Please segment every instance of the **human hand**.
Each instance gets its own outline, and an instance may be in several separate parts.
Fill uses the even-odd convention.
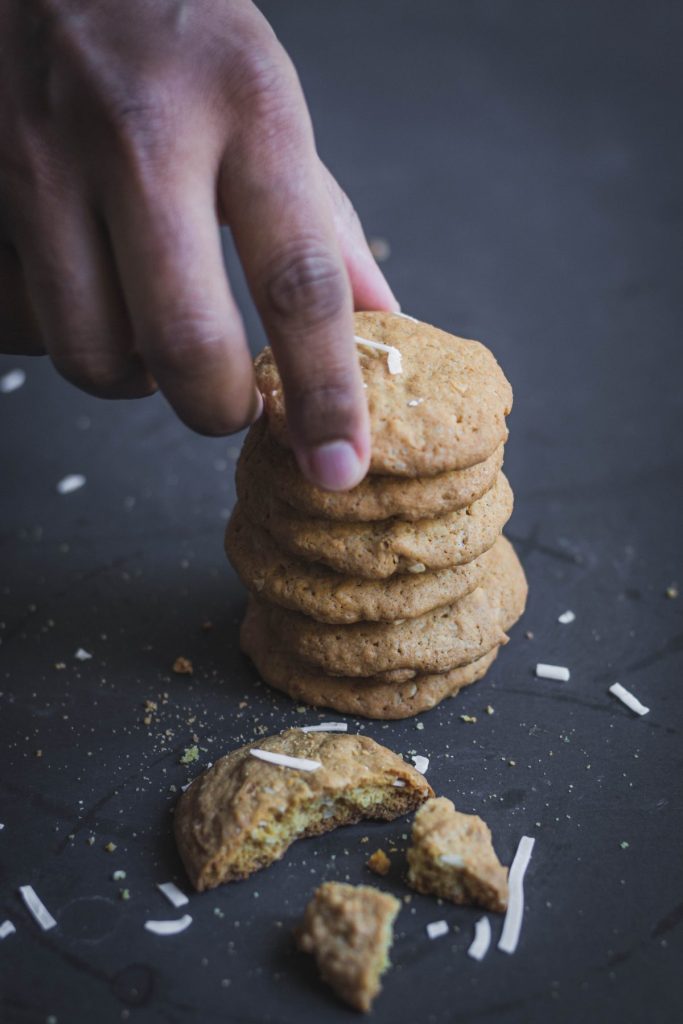
[[[309,116],[296,73],[265,19],[249,0],[108,0],[93,5],[77,0],[0,0],[0,352],[47,353],[60,373],[77,386],[102,398],[139,398],[160,388],[183,421],[202,434],[223,435],[240,429],[258,416],[261,408],[241,319],[223,267],[218,224],[228,224],[283,379],[291,440],[303,471],[313,482],[333,490],[354,486],[366,472],[369,458],[368,417],[353,339],[352,308],[397,309],[396,301],[370,253],[350,203],[317,157]]]

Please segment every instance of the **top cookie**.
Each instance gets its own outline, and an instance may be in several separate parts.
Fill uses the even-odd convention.
[[[390,374],[386,353],[358,345],[358,352],[368,403],[372,436],[371,473],[410,477],[432,475],[446,471],[464,469],[487,460],[507,438],[506,418],[512,406],[512,389],[491,352],[479,342],[461,339],[435,327],[394,314],[379,312],[355,313],[355,334],[360,337],[398,348],[402,358],[402,373]],[[255,360],[257,383],[263,394],[272,435],[282,444],[288,445],[284,401],[280,378],[270,348],[266,348]]]

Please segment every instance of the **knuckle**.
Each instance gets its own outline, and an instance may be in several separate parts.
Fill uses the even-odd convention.
[[[53,357],[54,364],[61,376],[80,389],[93,394],[104,397],[116,395],[132,383],[131,376],[131,367],[126,360],[114,358],[110,355],[83,350],[73,350]]]
[[[198,317],[190,316],[172,319],[160,324],[153,332],[150,346],[153,350],[155,369],[160,373],[176,376],[191,377],[200,372],[205,373],[207,368],[224,358],[226,342],[225,334],[217,326]]]
[[[273,265],[265,277],[265,301],[268,312],[277,319],[295,321],[299,327],[312,328],[338,315],[350,301],[348,283],[343,269],[329,252],[311,244],[297,247],[282,255]]]
[[[352,418],[355,410],[351,382],[342,375],[338,380],[331,382],[317,380],[298,387],[288,397],[298,411],[298,415],[307,429],[313,429],[319,424],[338,420],[342,421]]]

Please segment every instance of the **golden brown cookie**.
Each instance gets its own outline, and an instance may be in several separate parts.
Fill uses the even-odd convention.
[[[237,489],[245,514],[269,533],[281,548],[306,561],[319,562],[347,575],[383,579],[399,572],[421,572],[427,569],[441,569],[470,562],[492,546],[511,514],[513,505],[512,491],[504,474],[500,472],[493,487],[471,506],[436,518],[407,522],[395,519],[364,523],[349,523],[305,517],[271,495],[259,493],[250,481],[238,475]]]
[[[255,595],[286,608],[300,612],[322,622],[345,624],[361,621],[393,621],[400,617],[414,618],[442,605],[458,601],[480,584],[495,554],[495,546],[471,562],[441,570],[397,574],[381,580],[345,576],[324,565],[299,559],[281,549],[264,529],[249,521],[237,503],[226,530],[226,552],[243,583]]]
[[[398,348],[401,354],[402,373],[389,373],[387,354],[358,345],[358,353],[368,401],[372,438],[371,473],[401,476],[427,476],[451,470],[463,469],[486,460],[507,438],[506,418],[512,406],[512,389],[490,351],[478,342],[461,339],[437,328],[388,312],[355,313],[355,335]],[[288,446],[282,385],[270,348],[261,352],[255,364],[258,385],[263,394],[271,433],[279,443]]]
[[[401,685],[372,682],[362,678],[334,677],[296,662],[288,655],[275,648],[260,606],[250,602],[240,632],[242,650],[249,656],[263,680],[271,686],[285,693],[295,701],[356,716],[388,720],[403,719],[433,708],[446,698],[454,696],[463,688],[481,679],[497,656],[499,648],[495,648],[472,664],[438,674],[419,674],[412,680]]]
[[[269,491],[281,500],[309,516],[350,522],[382,520],[394,517],[411,521],[424,518],[433,518],[470,505],[491,488],[503,463],[504,447],[502,443],[488,459],[464,470],[447,471],[433,476],[412,478],[369,475],[351,491],[337,492],[325,491],[308,482],[301,473],[291,452],[270,439],[265,418],[261,418],[249,431],[238,462],[238,473],[249,478],[260,493]]]
[[[409,868],[408,884],[420,893],[431,894],[458,904],[474,904],[492,911],[502,912],[506,909],[508,896],[507,869],[500,864],[493,847],[489,828],[480,817],[457,812],[452,801],[443,797],[428,800],[417,812],[412,828],[411,843],[407,852]]]
[[[295,839],[328,831],[336,827],[366,819],[390,820],[418,806],[433,793],[425,779],[396,754],[365,736],[334,733],[305,733],[295,728],[233,750],[196,778],[179,799],[174,818],[176,844],[194,888],[201,891],[247,875],[280,859]],[[320,765],[314,770],[268,763],[250,752],[255,749],[271,755],[303,759]]]
[[[525,576],[512,545],[501,536],[494,547],[494,556],[489,563],[488,572],[480,586],[457,602],[436,608],[421,616],[389,623],[361,622],[348,625],[329,625],[292,611],[263,602],[267,626],[278,648],[294,657],[296,661],[313,666],[331,675],[366,677],[399,669],[415,669],[421,672],[441,672],[475,661],[494,647],[506,642],[505,630],[521,616],[528,591]]]
[[[296,934],[296,941],[301,950],[314,956],[321,977],[341,999],[357,1010],[368,1012],[381,989],[380,977],[389,966],[389,952],[393,939],[393,924],[402,904],[396,897],[369,886],[358,886],[337,882],[326,882],[317,889],[305,912],[303,921]]]

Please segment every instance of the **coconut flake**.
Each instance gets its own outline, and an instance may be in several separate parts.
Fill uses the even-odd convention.
[[[561,681],[569,681],[570,677],[570,671],[567,667],[551,665],[542,663],[536,664],[536,677]]]
[[[567,610],[558,617],[558,622],[562,624],[569,624],[575,621],[576,615],[572,610]]]
[[[4,823],[0,823],[0,830],[3,830],[5,826]]]
[[[57,922],[49,912],[36,893],[31,885],[19,886],[19,891],[27,908],[35,920],[44,931],[48,930],[56,926]]]
[[[475,924],[475,937],[467,951],[468,955],[478,961],[482,960],[488,951],[491,940],[491,930],[490,923],[487,917],[481,917]]]
[[[392,785],[397,788],[403,788],[406,786],[406,782],[403,780],[398,779],[393,781]]]
[[[414,764],[415,768],[420,774],[425,775],[429,767],[429,758],[422,755],[416,755],[411,757]]]
[[[422,398],[415,398],[408,401],[407,404],[408,407],[416,407],[420,405],[425,400]]]
[[[92,659],[93,655],[89,652],[81,647],[79,647],[74,654],[74,659],[81,661],[86,661]]]
[[[157,887],[176,909],[187,904],[189,901],[188,897],[172,882],[166,882],[164,883],[157,883]]]
[[[75,491],[83,487],[86,482],[85,476],[81,474],[70,474],[61,479],[56,486],[57,492],[61,495],[66,495]]]
[[[445,920],[439,920],[427,924],[426,929],[429,939],[432,940],[447,934],[449,930],[449,926]]]
[[[301,731],[306,733],[313,732],[347,732],[348,728],[348,724],[345,722],[325,722],[314,725],[309,725],[301,727]]]
[[[192,918],[189,914],[185,914],[181,918],[173,920],[158,921],[152,920],[146,921],[144,924],[145,929],[157,935],[164,936],[176,935],[185,930],[192,922]]]
[[[0,926],[0,940],[4,939],[17,931],[13,923],[9,920],[5,920]]]
[[[512,953],[516,950],[521,930],[524,908],[523,879],[530,860],[535,840],[527,836],[523,836],[520,841],[509,872],[509,899],[501,936],[498,943],[498,949],[507,953]]]
[[[613,684],[609,688],[609,692],[619,699],[631,710],[635,713],[641,716],[649,713],[649,708],[645,706],[629,691],[618,682]]]
[[[26,374],[24,370],[20,369],[15,369],[0,377],[0,393],[8,394],[17,390],[23,386],[26,380]]]
[[[445,854],[440,856],[440,861],[447,866],[462,867],[464,866],[464,858],[458,854]]]
[[[419,321],[415,318],[401,311],[395,311],[394,315],[396,315],[409,320],[413,322],[418,323]]]
[[[268,751],[257,748],[251,748],[249,752],[251,756],[263,761],[284,767],[303,770],[304,771],[314,771],[322,767],[322,763],[316,760],[295,757],[275,752]]]
[[[380,351],[387,353],[387,367],[391,375],[397,375],[402,373],[402,357],[400,351],[395,347],[354,335],[354,339],[356,343]]]

